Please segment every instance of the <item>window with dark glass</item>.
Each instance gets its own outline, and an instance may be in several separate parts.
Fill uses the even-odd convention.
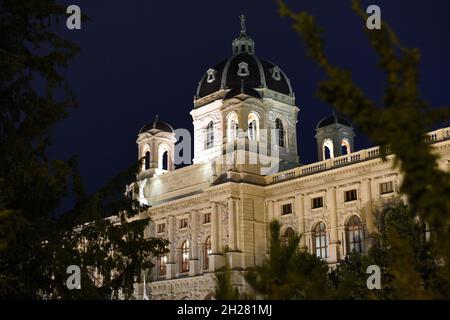
[[[211,120],[208,125],[206,131],[206,149],[212,148],[213,147],[214,137],[214,132],[213,123]]]
[[[207,224],[205,223],[210,223],[211,221],[211,213],[208,213],[204,214],[204,223]]]
[[[292,205],[291,203],[287,203],[287,204],[282,205],[282,215],[284,215],[292,213]]]
[[[150,151],[148,151],[145,153],[144,166],[145,170],[148,170],[150,168],[151,156]]]
[[[278,146],[283,147],[285,147],[285,132],[282,121],[278,118],[276,120],[276,127],[277,131],[276,131],[278,135]]]
[[[157,225],[157,233],[164,233],[165,231],[165,223],[161,223]]]
[[[323,207],[323,197],[317,197],[312,199],[312,209],[320,208]]]
[[[188,226],[188,218],[182,218],[184,219],[180,219],[180,221],[179,228],[182,229],[187,228]]]
[[[345,191],[344,198],[345,198],[345,202],[347,202],[357,200],[357,190],[353,189],[354,190]]]

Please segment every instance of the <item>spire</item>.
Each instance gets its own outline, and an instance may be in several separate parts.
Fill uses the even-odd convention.
[[[157,128],[156,127],[156,125],[159,121],[159,117],[158,114],[156,114],[153,124],[153,129]]]
[[[245,17],[242,13],[239,17],[241,26],[240,34],[238,38],[234,39],[232,43],[233,50],[233,54],[236,55],[241,53],[254,54],[255,42],[247,35],[246,30],[247,32],[246,25],[246,19]]]
[[[246,20],[245,15],[241,14],[241,16],[239,17],[241,21],[241,36],[246,35]]]

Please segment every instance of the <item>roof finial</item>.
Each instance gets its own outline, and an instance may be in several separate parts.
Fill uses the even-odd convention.
[[[246,33],[246,19],[244,15],[242,13],[239,18],[240,18],[241,24],[241,35],[245,35]]]

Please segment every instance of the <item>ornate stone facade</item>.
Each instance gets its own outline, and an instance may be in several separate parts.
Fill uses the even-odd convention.
[[[225,63],[206,70],[214,70],[214,78],[206,73],[200,84],[192,112],[194,127],[194,164],[175,171],[170,160],[166,170],[152,170],[159,165],[151,161],[148,171],[144,167],[136,182],[127,188],[135,198],[150,206],[144,217],[151,217],[151,222],[145,234],[168,239],[170,252],[165,256],[156,258],[147,292],[155,299],[209,299],[214,295],[214,271],[224,266],[226,260],[233,271],[233,284],[241,290],[248,290],[241,272],[263,262],[268,251],[268,228],[270,221],[276,219],[282,222],[282,236],[288,236],[293,231],[301,234],[301,248],[317,255],[331,264],[337,263],[352,249],[365,253],[371,244],[372,235],[376,233],[382,213],[381,208],[402,198],[399,191],[403,176],[393,165],[395,155],[389,155],[383,160],[377,147],[358,151],[306,165],[298,164],[296,126],[298,111],[289,81],[279,68],[271,81],[270,76],[275,67],[264,60],[250,59],[254,54],[254,43],[243,30],[235,43],[245,43],[242,48],[234,48],[235,54]],[[251,140],[277,145],[279,169],[271,174],[261,174],[262,164],[238,163],[236,155],[231,164],[220,164],[215,160],[228,151],[224,147],[231,141],[234,147],[242,141],[244,147],[230,152],[241,152],[247,160],[253,152],[246,147]],[[151,143],[155,154],[160,141],[169,145],[169,154],[173,153],[172,131],[163,123],[153,123],[151,134],[142,129],[138,141],[140,159],[145,151],[145,143]],[[450,127],[428,133],[427,141],[440,156],[439,167],[445,171],[450,171]],[[259,133],[264,129],[275,129],[279,132],[276,141]],[[248,63],[248,73],[236,74],[241,59]],[[137,299],[142,295],[142,285],[137,288]],[[241,129],[240,134],[235,135],[234,127]],[[237,87],[230,87],[234,82]]]

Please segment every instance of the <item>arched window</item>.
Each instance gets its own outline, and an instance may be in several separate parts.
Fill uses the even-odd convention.
[[[330,139],[328,139],[324,141],[322,145],[323,153],[323,160],[334,158],[334,154],[333,143]]]
[[[230,113],[227,118],[228,130],[228,135],[227,133],[228,140],[229,142],[234,140],[237,139],[238,135],[238,117],[236,113],[234,112]]]
[[[161,170],[169,170],[169,149],[167,145],[163,144],[162,143],[159,147],[158,151],[159,157],[158,162],[159,160],[158,167]]]
[[[168,151],[165,151],[162,156],[162,167],[163,165],[162,169],[164,170],[168,170],[169,167],[168,162],[169,160],[168,155]]]
[[[151,158],[151,154],[150,151],[148,151],[145,153],[144,164],[144,169],[146,170],[150,169]]]
[[[182,273],[189,272],[189,241],[187,240],[182,243],[182,244],[180,252],[180,272]]]
[[[214,136],[214,132],[213,123],[212,121],[208,123],[206,130],[206,149],[212,148],[213,146]]]
[[[255,141],[259,140],[259,120],[258,116],[254,113],[253,112],[249,114],[248,119],[248,136],[249,140],[253,140]]]
[[[295,232],[293,228],[292,227],[288,227],[285,231],[283,235],[282,236],[281,240],[283,244],[288,245],[290,240],[291,241],[294,238],[295,234]]]
[[[327,234],[326,227],[324,222],[319,222],[314,229],[314,247],[316,255],[319,258],[324,259],[328,257],[328,239]]]
[[[209,253],[210,255],[212,251],[211,248],[211,238],[209,235],[206,239],[204,248],[203,257],[203,269],[205,270],[209,269]]]
[[[349,141],[347,139],[343,139],[341,143],[341,154],[344,155],[351,153],[351,150]]]
[[[157,256],[157,270],[158,276],[160,276],[161,277],[166,275],[166,270],[167,270],[166,266],[167,260],[167,255]]]
[[[284,127],[282,122],[278,117],[276,120],[276,127],[278,136],[278,140],[277,142],[279,147],[285,147],[285,132]]]
[[[360,220],[358,216],[355,215],[350,218],[347,224],[347,248],[349,253],[354,250],[359,253],[362,253],[363,230],[363,228]]]

